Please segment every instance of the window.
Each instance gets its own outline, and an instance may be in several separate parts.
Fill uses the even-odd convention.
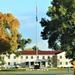
[[[60,65],[62,65],[62,62],[60,62]]]
[[[10,65],[10,62],[8,62],[8,65]]]
[[[26,59],[28,59],[28,56],[26,56]]]
[[[45,56],[43,56],[42,59],[45,59]]]
[[[8,59],[10,59],[10,55],[9,54]]]
[[[31,56],[31,59],[33,59],[33,56]]]
[[[68,65],[68,62],[65,62],[66,65]]]
[[[23,59],[23,56],[21,56],[21,59]]]
[[[48,56],[48,59],[50,59],[50,56]]]
[[[60,59],[62,59],[62,56],[60,56]]]
[[[14,56],[14,59],[16,59],[16,56]]]
[[[16,65],[16,62],[14,62],[14,65]]]
[[[37,56],[37,59],[39,59],[39,56]]]

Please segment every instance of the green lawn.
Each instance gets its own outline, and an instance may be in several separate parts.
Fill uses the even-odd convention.
[[[0,71],[0,74],[33,74],[46,73],[57,73],[64,72],[68,72],[68,69],[60,68],[62,69],[57,68],[59,69],[48,69],[48,71],[46,70],[42,71],[44,70],[31,70],[33,71],[29,70],[27,71],[24,69],[9,69]],[[70,72],[73,72],[72,68],[71,70],[70,68]],[[38,71],[38,72],[37,73],[37,71]]]

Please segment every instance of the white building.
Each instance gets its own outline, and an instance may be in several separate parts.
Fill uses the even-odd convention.
[[[6,62],[5,67],[11,67],[16,65],[17,64],[18,64],[22,67],[34,68],[34,66],[36,63],[37,61],[40,68],[43,67],[50,67],[48,66],[52,67],[53,66],[51,62],[50,63],[49,65],[48,60],[49,58],[50,60],[53,56],[57,56],[57,60],[58,58],[57,63],[57,67],[71,67],[72,66],[70,62],[70,59],[66,59],[65,56],[65,52],[59,51],[38,51],[38,53],[36,56],[36,51],[20,51],[21,55],[18,57],[17,58],[15,54],[13,54],[9,55],[4,57],[4,58]]]
[[[72,67],[72,65],[70,61],[73,59],[66,59],[65,54],[66,56],[66,52],[64,51],[62,52],[57,54],[57,58],[59,61],[57,65],[57,67]]]

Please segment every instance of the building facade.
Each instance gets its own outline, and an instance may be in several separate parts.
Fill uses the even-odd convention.
[[[65,57],[66,53],[65,51],[62,52],[57,54],[57,59],[59,60],[57,66],[58,67],[72,67],[71,60],[73,59],[68,59]]]
[[[52,57],[55,56],[57,57],[57,66],[55,67],[71,67],[72,66],[70,62],[71,59],[66,59],[65,56],[65,52],[59,51],[38,51],[38,54],[36,54],[36,51],[20,51],[21,55],[17,57],[16,56],[15,54],[12,54],[4,57],[4,59],[6,62],[7,63],[3,66],[10,68],[8,67],[14,67],[12,66],[19,65],[21,67],[26,68],[24,67],[30,68],[34,68],[35,65],[39,65],[40,68],[45,67],[53,67],[53,65],[51,61],[48,60],[50,59],[51,60]]]

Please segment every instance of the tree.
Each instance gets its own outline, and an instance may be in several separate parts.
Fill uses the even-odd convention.
[[[75,8],[75,1],[73,0],[68,0],[70,1],[66,0],[67,1],[61,0],[63,1],[59,0],[53,0],[52,2],[52,6],[50,6],[48,11],[47,14],[50,18],[50,20],[45,20],[47,19],[42,18],[41,22],[40,22],[42,27],[44,28],[42,32],[41,33],[42,39],[47,40],[48,40],[48,44],[49,46],[47,47],[51,48],[55,46],[56,44],[60,43],[61,48],[62,50],[66,50],[67,51],[69,55],[66,56],[69,58],[73,58],[75,56],[74,52],[75,52],[74,48],[75,50],[75,46],[73,45],[73,41],[75,44],[75,10],[74,12]]]
[[[18,44],[17,41],[18,37],[17,39],[18,29],[16,28],[19,28],[19,21],[11,14],[10,13],[4,14],[0,12],[0,53],[6,52],[13,53],[17,52],[17,48]]]
[[[58,61],[57,56],[53,56],[51,59],[51,64],[52,62],[53,67],[57,67],[58,62],[57,64]]]
[[[36,51],[37,50],[38,50],[40,49],[36,46],[33,46],[32,49]]]
[[[29,51],[33,51],[33,49],[31,48],[27,48],[24,50]]]
[[[6,63],[3,56],[0,56],[0,69],[4,69],[4,66]]]
[[[0,66],[5,64],[6,63],[4,59],[5,58],[0,56]]]
[[[49,46],[47,47],[51,48],[55,46],[55,44],[59,43],[61,47],[61,50],[65,50],[66,52],[66,57],[68,58],[72,58],[72,60],[74,56],[75,58],[75,0],[53,0],[51,4],[53,5],[48,7],[50,8],[49,9],[47,13],[47,16],[51,18],[49,19],[42,18],[40,23],[41,23],[42,28],[43,26],[43,31],[41,33],[42,39],[47,40],[48,40],[48,44]]]
[[[61,47],[59,47],[61,46],[56,43],[53,48],[56,50],[60,50]]]
[[[11,46],[9,41],[5,39],[1,38],[0,39],[0,54],[2,54],[2,53],[10,50]]]
[[[15,53],[16,57],[18,57],[22,54],[18,51]]]
[[[20,49],[24,50],[27,44],[30,44],[32,40],[29,38],[27,40],[21,37],[23,36],[19,33],[17,36],[18,38],[17,43],[18,41],[18,49]]]

